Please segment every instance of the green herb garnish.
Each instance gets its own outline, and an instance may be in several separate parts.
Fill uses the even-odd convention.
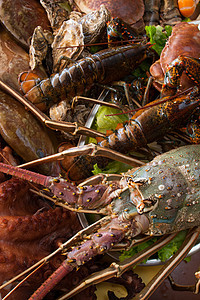
[[[159,25],[155,26],[151,25],[153,26],[145,26],[146,33],[147,35],[150,39],[150,43],[153,44],[152,48],[157,52],[160,57],[160,55],[168,39],[172,32],[172,26],[168,25],[166,25],[163,29],[163,27]]]

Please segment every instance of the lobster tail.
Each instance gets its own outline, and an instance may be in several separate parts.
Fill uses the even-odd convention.
[[[42,111],[44,111],[47,109],[55,102],[54,99],[60,99],[59,95],[56,93],[55,89],[52,88],[52,86],[50,78],[46,78],[48,79],[45,79],[40,82],[28,91],[25,95],[25,97],[35,105]],[[44,96],[48,94],[48,98],[47,96]]]
[[[106,140],[101,141],[99,145],[102,147],[107,147],[120,152],[121,153],[126,153],[131,150],[135,148],[142,147],[142,146],[147,144],[146,138],[145,137],[139,124],[135,121],[131,119],[120,128],[107,137]]]
[[[184,126],[188,120],[190,116],[199,105],[199,95],[198,91],[194,90],[190,94],[177,97],[172,102],[170,97],[165,97],[161,99],[153,101],[149,107],[148,103],[141,111],[136,112],[134,116],[120,128],[116,130],[104,140],[98,144],[103,147],[107,147],[118,151],[122,153],[126,153],[131,150],[138,148],[143,147],[165,135],[169,129],[172,130],[178,127]]]
[[[122,46],[109,49],[105,49],[85,58],[79,60],[68,68],[63,69],[61,73],[57,73],[50,76],[51,77],[40,81],[34,81],[30,84],[30,91],[26,88],[29,84],[23,83],[22,81],[25,76],[22,76],[19,81],[22,87],[21,89],[26,93],[25,97],[33,103],[40,109],[44,111],[56,102],[66,99],[69,101],[78,94],[82,94],[91,88],[93,84],[97,82],[106,84],[112,81],[117,80],[127,75],[146,58],[146,51],[150,46],[149,42],[146,45],[138,44]]]

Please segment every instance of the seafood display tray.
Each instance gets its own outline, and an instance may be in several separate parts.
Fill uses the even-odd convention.
[[[91,128],[92,125],[94,121],[96,114],[97,113],[100,106],[100,105],[95,104],[97,105],[94,105],[89,115],[85,125],[86,127]],[[159,259],[148,259],[146,263],[142,264],[144,263],[139,264],[142,266],[155,266],[165,264]],[[198,243],[194,246],[192,248],[189,252],[187,256],[187,257],[193,255],[199,251],[200,251],[200,237],[198,240]],[[84,227],[88,226],[88,222],[85,214],[83,213],[78,214],[78,215],[81,225]],[[85,136],[81,136],[79,140],[79,141],[78,145],[81,146],[85,144],[87,139]],[[104,101],[108,93],[109,92],[104,90],[100,96],[99,95],[99,100]],[[112,254],[109,254],[109,255],[117,260],[118,260],[118,254],[116,255]]]

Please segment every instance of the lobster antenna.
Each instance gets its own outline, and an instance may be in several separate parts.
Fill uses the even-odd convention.
[[[138,108],[124,112],[112,114],[108,114],[104,116],[111,116],[118,115],[127,114],[131,112],[135,112],[137,111],[144,110],[157,105],[168,101],[168,100],[172,100],[176,97],[184,94],[187,93],[193,89],[193,87],[191,87],[181,92],[177,93],[177,94],[167,98],[166,96],[165,99],[159,101],[155,103],[151,104]],[[160,99],[162,99],[161,97]]]
[[[101,42],[99,43],[95,43],[85,44],[77,45],[58,47],[57,49],[73,48],[78,47],[76,48],[81,47],[90,47],[95,46],[108,45],[108,43],[108,42]],[[119,41],[115,41],[109,42],[110,45],[111,44],[119,44],[133,42],[139,42],[143,39],[139,39],[140,38],[136,39],[132,39]]]
[[[11,163],[0,151],[0,155],[7,163],[7,164],[11,165]]]
[[[82,236],[100,228],[102,226],[100,225],[102,222],[106,222],[111,218],[107,216],[106,216],[102,218],[93,223],[85,228],[84,228],[81,230],[68,240],[62,244],[60,244],[58,248],[53,252],[36,263],[24,271],[17,275],[15,277],[4,283],[0,286],[0,290],[1,290],[18,279],[26,274],[39,266],[44,263],[45,264],[46,263],[54,256],[65,249],[70,248],[74,241],[79,241]]]
[[[6,300],[18,287],[30,277],[37,271],[45,264],[47,263],[44,261],[38,266],[38,267],[29,274],[17,284],[14,288],[10,290],[8,294],[6,294],[6,296],[1,300]]]

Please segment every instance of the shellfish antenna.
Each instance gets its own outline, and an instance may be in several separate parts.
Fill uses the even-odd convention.
[[[46,176],[41,174],[30,171],[29,170],[21,169],[18,167],[13,166],[2,163],[0,163],[0,171],[6,174],[18,177],[19,178],[41,185],[46,186],[48,185],[48,182],[51,177],[50,176]]]

